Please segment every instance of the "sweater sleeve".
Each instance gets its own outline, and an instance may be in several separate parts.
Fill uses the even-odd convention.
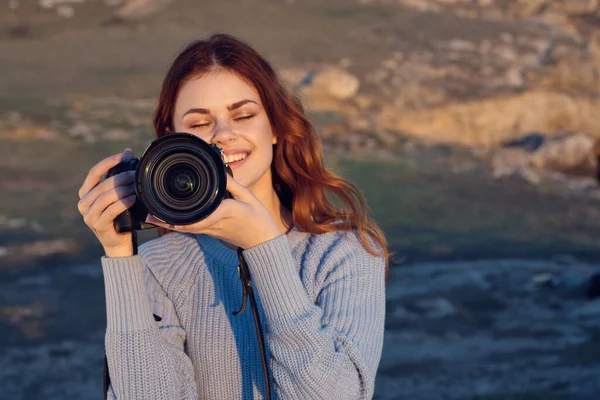
[[[140,255],[130,257],[116,258],[102,258],[102,263],[106,290],[107,326],[105,344],[111,382],[109,390],[109,398],[126,399],[170,399],[177,400],[198,398],[192,364],[184,350],[185,332],[176,313],[172,302],[150,269],[145,265]],[[158,315],[162,319],[157,322],[152,314]]]
[[[382,352],[385,311],[385,260],[368,253],[357,240],[348,238],[333,243],[322,258],[310,261],[329,264],[319,266],[325,277],[320,291],[314,301],[309,298],[301,280],[287,239],[283,236],[244,251],[264,312],[266,321],[267,341],[271,355],[271,369],[278,397],[288,399],[369,399],[373,396],[375,376]]]

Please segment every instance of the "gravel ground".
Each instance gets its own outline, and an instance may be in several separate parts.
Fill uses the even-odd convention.
[[[392,268],[389,278],[385,345],[376,383],[375,399],[595,399],[600,391],[600,383],[596,378],[600,372],[600,300],[585,299],[584,289],[589,277],[600,270],[600,266],[580,263],[569,259],[551,261],[507,260],[419,263]],[[0,384],[3,388],[3,399],[97,399],[101,389],[105,318],[102,276],[98,263],[84,265],[57,266],[40,270],[35,269],[4,275],[0,288],[0,337]]]

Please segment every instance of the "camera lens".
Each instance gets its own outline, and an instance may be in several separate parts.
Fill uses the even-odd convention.
[[[195,188],[197,188],[197,184],[194,180],[188,173],[184,172],[177,172],[175,178],[168,177],[167,180],[173,183],[168,187],[176,196],[181,197],[187,197],[192,194]],[[170,173],[171,176],[175,173]]]
[[[153,187],[159,200],[173,210],[184,211],[198,208],[214,190],[213,186],[216,179],[217,179],[203,160],[192,154],[177,152],[164,157],[156,166],[152,177]]]
[[[202,140],[190,134],[173,133],[157,139],[148,149],[140,161],[140,184],[144,203],[150,213],[168,223],[184,225],[199,221],[214,211],[224,197],[226,183],[225,166],[215,149]]]

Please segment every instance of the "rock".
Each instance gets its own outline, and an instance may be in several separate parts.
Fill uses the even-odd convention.
[[[498,178],[508,176],[512,176],[517,170],[528,167],[529,163],[529,155],[522,149],[498,149],[491,153],[490,160],[494,178]]]
[[[516,177],[521,178],[533,184],[538,184],[541,180],[540,174],[533,170],[530,166],[530,160],[531,156],[526,150],[519,148],[505,148],[494,150],[490,156],[490,161],[493,177],[496,179],[508,177]]]
[[[71,4],[79,4],[84,3],[85,0],[38,0],[38,4],[41,8],[48,9],[58,8]]]
[[[586,134],[578,133],[549,139],[536,151],[532,155],[531,160],[531,164],[537,168],[559,172],[569,175],[578,175],[595,176],[597,168],[597,163],[594,151],[595,139]]]
[[[59,135],[55,132],[46,128],[38,127],[34,127],[24,126],[11,129],[3,129],[0,127],[0,139],[27,140],[36,139],[43,140],[54,140],[59,138]]]
[[[507,70],[505,75],[508,86],[515,89],[523,89],[526,85],[526,81],[522,69],[518,67],[514,67]]]
[[[442,10],[442,7],[435,2],[430,0],[401,0],[401,2],[404,6],[423,12],[438,12]]]
[[[398,63],[396,60],[392,59],[387,59],[389,60],[385,60],[382,62],[382,66],[385,68],[390,69],[392,70],[397,68],[398,67]]]
[[[470,52],[475,51],[478,47],[475,43],[470,41],[459,39],[454,39],[447,42],[446,45],[447,50],[453,51],[466,52]]]
[[[418,301],[413,304],[419,314],[426,318],[439,318],[446,317],[452,315],[456,313],[456,309],[449,300],[439,297],[437,298],[424,299]]]
[[[596,159],[595,146],[596,141],[588,135],[582,134],[563,134],[552,137],[545,137],[538,133],[534,133],[506,143],[490,153],[490,161],[493,172],[495,178],[518,175],[535,183],[539,182],[539,175],[532,180],[527,175],[535,174],[533,169],[546,171],[551,174],[557,172],[563,175],[576,176],[579,178],[568,180],[567,185],[573,194],[585,194],[595,190],[598,186],[595,177],[597,173],[598,163]]]
[[[122,20],[138,20],[146,18],[156,14],[163,10],[173,2],[173,0],[127,0],[124,5],[117,9],[114,13],[115,17]]]
[[[317,73],[311,85],[310,84],[311,90],[323,92],[339,100],[345,100],[354,96],[357,92],[360,85],[359,79],[355,76],[340,68],[332,67],[327,67]]]
[[[58,15],[64,18],[71,18],[75,15],[75,11],[72,6],[65,5],[61,5],[55,8]]]
[[[39,0],[39,2],[38,3],[41,8],[46,9],[50,9],[54,7],[54,5],[55,5],[53,0]]]
[[[377,85],[378,85],[385,81],[385,80],[389,78],[390,74],[390,73],[389,69],[385,68],[379,68],[375,70],[374,70],[367,74],[365,78],[367,82]]]
[[[8,252],[7,256],[20,261],[30,260],[38,258],[46,257],[58,254],[72,254],[79,250],[80,248],[79,244],[72,239],[54,239],[52,240],[43,240],[6,248]]]
[[[0,215],[0,229],[6,229],[10,230],[15,229],[21,229],[27,226],[29,221],[25,218],[12,218],[2,215]]]
[[[292,92],[298,95],[302,101],[306,109],[310,111],[341,111],[346,108],[346,113],[354,116],[357,109],[357,105],[350,105],[344,101],[354,97],[356,94],[360,85],[359,79],[343,69],[336,66],[325,66],[325,67],[308,71],[297,68],[283,69],[278,72],[285,86]]]
[[[120,141],[121,140],[126,140],[131,139],[133,135],[131,132],[121,128],[113,128],[106,131],[103,136],[103,139]]]
[[[533,276],[531,280],[532,284],[534,288],[557,288],[560,284],[560,279],[555,276],[554,274],[550,273],[540,273]]]
[[[92,130],[90,126],[86,123],[82,121],[76,121],[74,125],[68,130],[68,133],[71,138],[80,139],[84,140],[87,143],[93,143],[97,141],[97,139]]]
[[[527,92],[508,96],[504,95],[475,101],[462,102],[419,110],[408,110],[393,108],[384,108],[377,117],[378,128],[399,131],[411,136],[417,136],[423,139],[436,142],[451,142],[487,148],[494,147],[502,143],[521,137],[523,132],[547,132],[551,133],[563,131],[587,132],[600,136],[600,120],[597,116],[600,101],[592,98],[571,96],[546,90],[532,90]]]

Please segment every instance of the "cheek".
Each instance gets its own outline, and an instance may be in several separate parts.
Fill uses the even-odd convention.
[[[270,124],[267,118],[266,120],[266,117],[264,122],[263,120],[260,128],[261,136],[261,142],[270,147],[273,143],[273,139],[274,135]]]
[[[245,127],[239,131],[248,141],[252,142],[256,149],[262,152],[271,151],[272,144],[273,138],[273,134],[270,125],[268,121],[256,121],[256,123],[250,124]]]

